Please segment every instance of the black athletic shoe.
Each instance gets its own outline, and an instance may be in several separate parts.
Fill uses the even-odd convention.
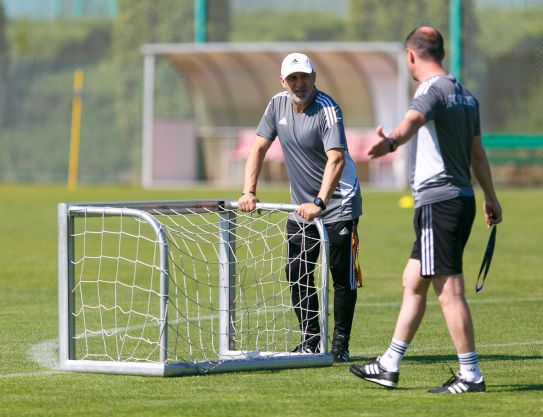
[[[461,394],[469,392],[482,392],[486,391],[486,386],[482,376],[479,382],[469,382],[461,378],[460,374],[455,374],[453,373],[452,377],[442,386],[428,390],[428,393],[437,394]]]
[[[334,333],[332,344],[331,351],[334,357],[334,362],[341,363],[348,362],[350,358],[349,355],[348,344],[349,346],[349,336],[337,333]]]
[[[399,380],[399,372],[391,372],[386,370],[379,362],[380,356],[368,363],[363,365],[351,365],[349,369],[353,374],[367,381],[389,388],[396,388]]]
[[[296,348],[291,352],[294,353],[320,353],[319,342],[320,341],[316,341],[316,342],[312,340],[309,344],[309,342],[302,342],[296,346]]]

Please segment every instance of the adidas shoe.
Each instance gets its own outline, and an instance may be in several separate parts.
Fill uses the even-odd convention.
[[[469,382],[461,378],[460,374],[454,374],[454,372],[452,376],[443,386],[430,389],[427,393],[440,394],[461,394],[469,392],[482,392],[486,391],[486,387],[483,377],[480,378],[479,382]]]
[[[367,381],[389,388],[396,388],[399,380],[399,372],[391,372],[386,370],[379,362],[380,357],[376,357],[373,361],[363,365],[351,365],[349,369],[353,374]]]
[[[350,358],[349,357],[348,342],[349,344],[349,336],[342,334],[334,333],[332,344],[331,351],[334,357],[334,362],[341,363],[348,362]]]

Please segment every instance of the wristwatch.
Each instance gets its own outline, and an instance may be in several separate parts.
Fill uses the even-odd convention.
[[[321,198],[317,197],[313,200],[313,202],[316,206],[320,207],[323,212],[326,208],[326,206],[324,202]]]
[[[398,147],[398,145],[399,145],[397,140],[389,138],[384,138],[388,141],[389,147],[389,152],[391,153],[395,151]]]

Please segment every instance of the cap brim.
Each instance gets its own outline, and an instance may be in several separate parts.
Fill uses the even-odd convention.
[[[311,74],[313,71],[312,69],[306,66],[292,66],[284,73],[282,73],[282,78],[285,78],[294,73],[299,72]]]

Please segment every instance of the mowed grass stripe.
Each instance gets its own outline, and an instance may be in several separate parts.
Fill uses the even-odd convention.
[[[57,352],[58,344],[58,339],[52,339],[34,345],[29,349],[28,354],[29,359],[42,367],[54,370],[59,368]],[[499,298],[494,298],[474,300],[470,303],[479,304],[489,304],[537,302],[543,301],[543,297],[519,298],[512,298],[503,297]],[[537,340],[533,341],[520,341],[501,344],[478,344],[479,349],[501,348],[525,346],[538,345],[543,344],[543,341]],[[412,352],[422,352],[451,351],[451,346],[434,346],[424,347],[412,346],[409,351]],[[368,303],[358,302],[356,308],[386,308],[398,305],[396,303],[383,302],[379,303]],[[354,356],[380,355],[382,351],[376,350],[374,351],[359,352],[353,351],[350,353]],[[199,319],[203,321],[219,318],[216,314],[215,316],[208,316],[202,317]],[[124,330],[124,327],[119,329],[107,329],[106,333],[112,333],[118,330]],[[430,302],[427,304],[437,305],[437,302]],[[141,326],[131,326],[130,329],[134,328],[138,328]],[[101,335],[97,334],[90,337],[100,337]],[[333,305],[329,305],[330,310],[333,310]]]

